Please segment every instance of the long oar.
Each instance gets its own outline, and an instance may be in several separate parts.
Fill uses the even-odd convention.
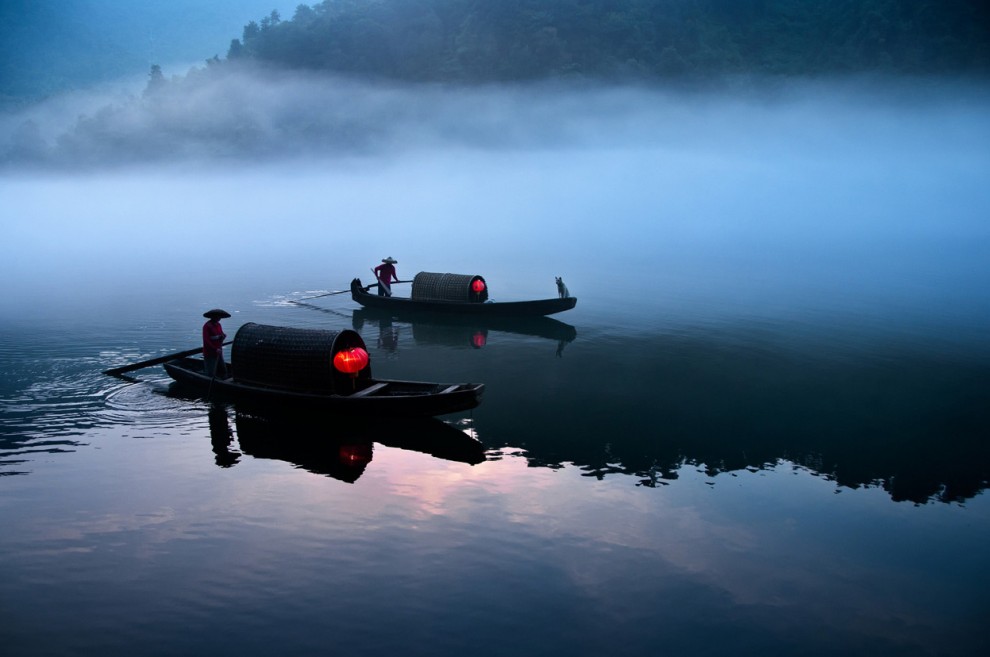
[[[302,301],[335,295],[346,293],[350,293],[352,291],[349,289],[346,290],[336,291],[328,293],[306,297],[290,301],[294,303]],[[377,284],[372,284],[361,288],[366,291]]]
[[[135,370],[159,364],[176,359],[194,355],[203,351],[201,346],[196,348],[187,350],[124,366],[104,370],[103,373],[109,375],[114,376]],[[232,343],[229,341],[222,344],[225,346]]]
[[[294,303],[307,300],[352,292],[348,289],[318,295],[292,300],[290,301]],[[370,284],[361,288],[362,290],[366,291],[377,285],[377,281],[376,283]],[[412,281],[395,281],[392,283],[408,283]]]

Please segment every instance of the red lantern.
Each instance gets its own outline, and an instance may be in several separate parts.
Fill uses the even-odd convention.
[[[369,359],[369,355],[365,349],[358,347],[346,349],[337,352],[333,359],[333,365],[339,371],[354,376],[368,365]]]
[[[472,291],[477,294],[481,294],[485,289],[485,282],[480,279],[476,279],[472,281],[471,286]]]

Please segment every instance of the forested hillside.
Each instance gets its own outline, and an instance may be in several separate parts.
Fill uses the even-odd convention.
[[[507,81],[566,76],[660,78],[730,74],[805,74],[870,72],[911,73],[985,73],[990,70],[989,2],[980,0],[327,0],[315,5],[300,5],[292,18],[284,21],[277,11],[244,27],[242,38],[232,41],[227,59],[248,59],[296,68],[327,70],[356,76],[429,81]]]
[[[913,75],[924,75],[937,84],[971,75],[982,88],[990,72],[990,41],[985,0],[423,0],[328,0],[314,5],[299,5],[290,20],[275,11],[246,25],[240,38],[232,40],[227,55],[206,53],[205,64],[178,76],[153,63],[144,93],[86,111],[64,111],[66,125],[42,116],[0,122],[0,167],[30,164],[86,165],[191,157],[227,160],[262,159],[277,154],[365,152],[419,139],[464,139],[469,143],[500,143],[506,139],[502,114],[478,115],[466,108],[491,104],[486,83],[564,80],[594,89],[623,86],[659,90],[733,78],[731,88],[762,88],[793,76],[803,82],[869,72],[869,83],[888,75],[893,88],[906,81],[916,94],[926,93]],[[516,111],[534,101],[512,96],[521,86],[508,84],[498,89]],[[552,133],[553,120],[527,134]],[[448,83],[382,85],[378,81]],[[555,115],[548,103],[534,113]],[[422,121],[443,114],[447,121]],[[456,86],[459,94],[442,95]]]

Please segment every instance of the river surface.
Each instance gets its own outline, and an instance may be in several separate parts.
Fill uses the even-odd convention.
[[[687,149],[669,143],[597,149],[409,154],[387,162],[360,160],[223,170],[201,168],[5,177],[0,181],[5,295],[0,305],[0,563],[0,650],[7,655],[576,655],[611,654],[987,655],[990,575],[990,332],[989,123],[942,107],[905,115],[867,112],[862,122],[819,123],[812,135],[774,117],[778,140],[755,150],[747,139]],[[330,415],[266,415],[185,394],[156,366],[114,379],[101,370],[197,346],[203,311],[219,306],[233,313],[223,324],[230,337],[245,322],[361,332],[377,377],[486,383],[479,408],[428,422],[344,422]],[[562,276],[578,302],[576,309],[541,321],[498,324],[399,318],[364,312],[341,291],[388,255],[405,281],[421,270],[482,274],[495,301],[555,297],[554,276]]]

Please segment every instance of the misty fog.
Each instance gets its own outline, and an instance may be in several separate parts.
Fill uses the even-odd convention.
[[[259,298],[291,290],[340,288],[386,254],[400,259],[400,275],[437,269],[482,273],[515,299],[548,292],[555,274],[602,312],[649,297],[651,309],[702,306],[707,313],[785,313],[794,307],[826,313],[880,307],[928,317],[963,317],[975,327],[988,318],[990,202],[990,92],[976,83],[922,80],[880,83],[876,80],[812,81],[740,85],[736,91],[532,86],[463,89],[366,85],[338,79],[243,72],[153,98],[140,93],[53,99],[0,119],[1,273],[9,283],[1,313],[7,318],[70,302],[111,304],[139,295],[148,280],[172,280],[177,297],[196,287],[203,264],[210,262],[218,285],[255,280]]]
[[[822,156],[822,150],[880,155],[900,142],[909,149],[925,139],[935,139],[933,146],[950,143],[972,130],[986,136],[986,111],[990,94],[985,85],[960,81],[860,78],[833,81],[741,80],[714,88],[670,90],[554,83],[518,86],[454,88],[438,85],[377,85],[321,75],[257,70],[230,65],[223,70],[195,69],[155,91],[142,90],[136,80],[85,93],[57,96],[0,118],[0,158],[7,170],[28,167],[83,169],[203,160],[229,164],[257,164],[271,159],[375,154],[386,155],[412,149],[461,148],[496,150],[647,147],[717,151],[776,146],[789,155]]]

